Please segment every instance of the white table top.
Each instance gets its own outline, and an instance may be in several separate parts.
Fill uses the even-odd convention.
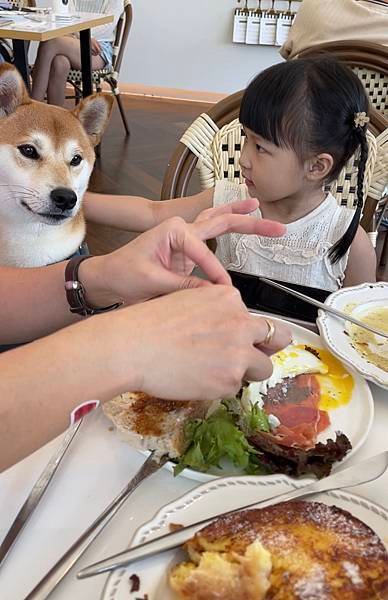
[[[143,457],[125,443],[119,440],[110,429],[110,423],[98,410],[87,417],[41,502],[0,570],[0,600],[22,600],[51,567],[125,485],[141,464]],[[76,579],[76,573],[80,568],[124,549],[138,526],[152,517],[160,507],[196,486],[196,482],[180,476],[175,479],[163,468],[150,479],[144,482],[51,595],[52,600],[98,600],[107,577],[103,575],[80,581]],[[4,536],[17,512],[58,444],[58,438],[0,476],[0,541]],[[371,385],[375,406],[375,416],[372,429],[364,446],[348,461],[347,466],[388,448],[388,392]],[[351,490],[388,507],[388,473],[376,481]]]
[[[89,29],[102,25],[113,22],[113,15],[109,15],[94,13],[77,13],[77,18],[68,22],[61,20],[50,20],[46,19],[39,22],[24,18],[16,13],[9,18],[14,20],[13,24],[0,27],[0,38],[28,40],[31,41],[44,41],[78,32],[82,30]],[[8,14],[4,16],[8,19]]]

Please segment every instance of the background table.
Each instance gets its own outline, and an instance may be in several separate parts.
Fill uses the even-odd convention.
[[[82,88],[84,97],[90,95],[92,90],[91,50],[90,46],[91,34],[90,30],[95,27],[113,22],[113,15],[106,15],[90,13],[83,13],[78,15],[80,18],[73,22],[69,23],[50,21],[45,21],[43,25],[36,23],[31,20],[23,19],[15,13],[16,22],[12,25],[5,26],[0,28],[0,38],[12,39],[14,54],[14,63],[22,75],[28,90],[30,87],[29,82],[28,45],[30,41],[35,41],[40,42],[80,32],[81,67],[82,73]]]
[[[22,600],[80,534],[98,515],[134,474],[144,459],[141,455],[119,439],[111,429],[111,424],[99,410],[87,417],[48,490],[0,571],[0,600]],[[52,594],[49,600],[99,600],[107,576],[103,575],[82,581],[76,580],[76,573],[80,568],[121,550],[127,545],[136,528],[154,515],[161,506],[185,493],[199,483],[180,476],[175,478],[163,468],[139,488]],[[0,539],[2,539],[34,483],[51,456],[59,440],[58,438],[0,476]],[[372,429],[365,444],[346,464],[350,465],[388,448],[387,426],[388,422],[388,393],[372,384],[371,388],[375,402],[375,416]],[[351,490],[383,505],[388,509],[388,473],[378,480]]]

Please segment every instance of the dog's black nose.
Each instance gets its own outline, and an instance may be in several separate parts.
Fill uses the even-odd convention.
[[[50,194],[50,197],[55,206],[62,211],[71,210],[75,205],[77,201],[77,196],[75,192],[71,189],[62,187],[59,187],[52,190]]]

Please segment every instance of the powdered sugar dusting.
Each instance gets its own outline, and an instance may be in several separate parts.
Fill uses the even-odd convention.
[[[295,584],[294,591],[299,600],[329,600],[327,593],[324,574],[323,570],[318,565],[303,579],[300,580]]]
[[[353,585],[357,586],[362,584],[363,580],[360,574],[360,570],[358,565],[354,563],[347,561],[343,561],[342,565],[346,575],[351,581]]]

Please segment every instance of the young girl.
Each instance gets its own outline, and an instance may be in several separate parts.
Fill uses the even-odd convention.
[[[240,161],[245,184],[240,185],[223,180],[218,182],[215,188],[191,197],[161,202],[155,202],[137,198],[116,197],[114,212],[111,197],[87,194],[85,205],[87,219],[138,231],[142,231],[173,215],[179,215],[188,221],[194,221],[203,209],[251,197],[258,198],[261,207],[252,213],[255,217],[276,220],[287,225],[287,233],[281,239],[233,233],[222,236],[217,240],[217,254],[226,268],[329,291],[333,291],[342,286],[375,281],[375,253],[367,235],[359,225],[363,202],[363,182],[368,151],[366,135],[368,100],[361,82],[351,70],[332,59],[320,57],[293,61],[272,66],[257,76],[248,87],[242,100],[240,118],[246,137]],[[324,186],[337,178],[347,161],[360,148],[357,188],[357,209],[353,210],[338,205],[334,197],[324,192]]]

